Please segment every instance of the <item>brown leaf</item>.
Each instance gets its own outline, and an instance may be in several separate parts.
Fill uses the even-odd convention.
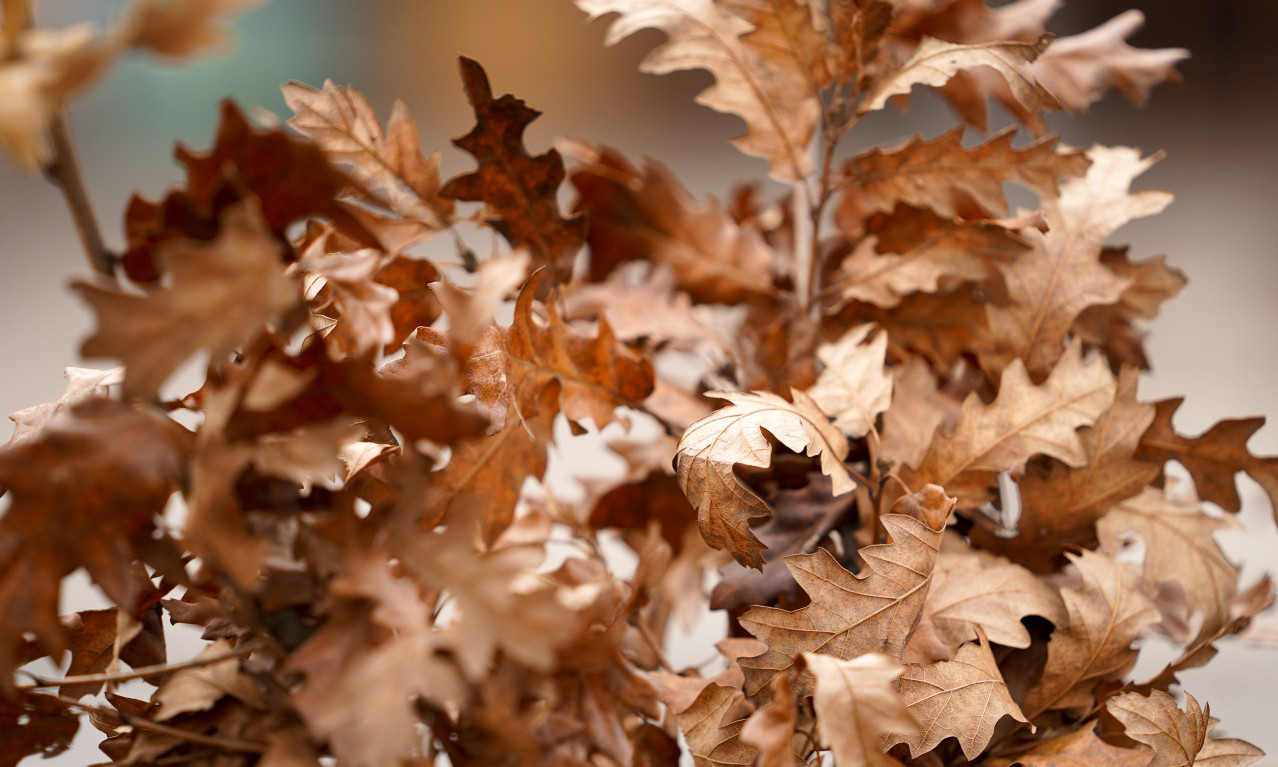
[[[373,249],[363,249],[348,253],[328,252],[321,238],[306,249],[296,268],[305,272],[306,294],[312,298],[312,313],[336,319],[336,323],[324,337],[341,356],[358,356],[384,347],[396,340],[390,312],[397,299],[395,291],[373,279],[381,264],[381,252]]]
[[[273,322],[301,298],[295,281],[284,273],[280,244],[269,232],[259,210],[249,202],[225,209],[218,236],[210,243],[191,240],[171,241],[156,252],[171,277],[170,285],[140,296],[80,281],[71,285],[98,315],[98,330],[82,344],[81,353],[88,358],[117,358],[125,364],[123,387],[127,394],[144,398],[154,396],[173,371],[198,350],[208,351],[212,364],[219,365],[231,351],[253,339],[266,323]]]
[[[168,677],[153,695],[153,701],[161,706],[154,716],[156,721],[165,721],[187,712],[208,710],[219,700],[225,696],[233,696],[248,704],[260,709],[265,708],[265,703],[254,680],[241,672],[239,659],[232,658],[224,661],[178,671]],[[234,647],[228,640],[220,640],[205,647],[197,657],[210,657],[225,654]]]
[[[922,357],[912,355],[904,365],[894,370],[893,396],[891,405],[884,414],[879,453],[881,457],[899,465],[917,468],[929,449],[937,429],[951,416],[956,421],[959,415],[957,404],[939,392],[937,380]]]
[[[738,720],[725,725],[721,722],[741,696],[738,689],[712,683],[706,686],[690,707],[677,713],[677,720],[687,742],[695,767],[746,767],[753,763],[757,749],[741,742],[739,735],[747,720]]]
[[[858,109],[861,114],[883,108],[890,97],[909,93],[914,85],[942,86],[960,72],[978,67],[992,67],[1006,82],[1014,98],[1027,112],[1054,111],[1060,108],[1059,102],[1030,75],[1026,66],[1048,49],[1053,37],[1045,34],[1034,43],[1026,43],[1013,41],[965,44],[952,44],[933,38],[924,38],[911,58],[894,72],[878,80],[870,92],[865,95]]]
[[[1154,406],[1136,401],[1137,371],[1129,367],[1120,372],[1114,402],[1092,426],[1081,429],[1078,436],[1086,456],[1086,464],[1075,469],[1053,459],[1045,470],[1032,463],[1018,483],[1022,501],[1016,537],[1003,539],[980,517],[981,525],[972,531],[973,542],[981,547],[1004,555],[1039,572],[1055,570],[1063,559],[1061,554],[1072,546],[1092,549],[1095,545],[1095,521],[1116,503],[1139,493],[1160,473],[1158,465],[1134,458],[1137,444],[1154,417]]]
[[[753,225],[738,223],[714,197],[697,205],[669,170],[652,159],[645,160],[642,171],[633,167],[614,149],[574,145],[572,149],[582,162],[573,168],[571,180],[579,195],[576,207],[586,213],[589,221],[590,278],[600,282],[623,262],[646,259],[674,270],[679,287],[699,303],[738,303],[753,297],[770,297],[773,291],[771,275],[773,255]]]
[[[889,310],[859,303],[850,304],[842,310],[840,318],[847,317],[854,325],[873,320],[888,332],[890,347],[905,349],[926,359],[937,370],[950,370],[958,359],[971,350],[974,338],[983,339],[988,335],[987,322],[988,297],[975,284],[966,283],[946,293],[914,293],[901,299],[900,303]]]
[[[1161,691],[1153,691],[1148,697],[1129,692],[1106,701],[1106,707],[1124,726],[1127,736],[1148,746],[1154,752],[1148,767],[1192,767],[1206,740],[1210,709],[1204,710],[1190,693],[1185,693],[1185,709],[1181,710],[1171,696]]]
[[[899,253],[884,248],[875,234],[862,239],[833,275],[827,293],[836,294],[841,301],[855,300],[887,308],[897,307],[904,297],[916,293],[941,293],[952,289],[956,283],[981,281],[988,277],[995,264],[1013,259],[1025,250],[1026,244],[1010,231],[996,224],[977,222],[950,222],[941,220]]]
[[[882,652],[898,659],[921,613],[940,545],[941,532],[915,518],[895,513],[880,518],[891,542],[861,548],[858,553],[867,568],[860,576],[849,573],[826,549],[788,558],[785,564],[812,600],[810,605],[792,612],[761,606],[754,607],[740,618],[741,625],[768,645],[767,653],[740,661],[746,676],[746,693],[754,697],[778,674],[791,667],[803,652],[818,652],[847,660],[870,652]],[[934,486],[918,494],[917,498],[904,497],[893,509],[902,512],[911,499],[943,520],[953,502]]]
[[[1033,190],[1042,198],[1053,198],[1059,195],[1057,180],[1081,176],[1090,162],[1081,149],[1058,149],[1056,137],[1044,137],[1018,149],[1011,145],[1017,131],[1010,127],[971,149],[962,147],[963,130],[961,126],[926,142],[919,135],[895,150],[872,149],[849,160],[842,169],[846,179],[860,184],[872,203],[881,210],[890,211],[899,201],[918,207],[929,207],[944,216],[955,217],[955,193],[969,194],[977,204],[991,215],[1007,213],[1007,203],[1003,190],[1004,183],[1013,182]]]
[[[69,708],[55,696],[23,691],[15,697],[0,694],[0,767],[15,767],[28,756],[42,754],[47,757],[63,753],[71,744],[77,732],[80,719],[78,712]]]
[[[1107,743],[1095,734],[1095,725],[1085,726],[1067,734],[1041,741],[1031,750],[1019,756],[1016,760],[1025,767],[1096,767],[1100,765],[1107,767],[1145,767],[1150,757],[1148,751],[1141,749],[1120,748]]]
[[[821,741],[832,751],[837,767],[897,767],[901,762],[886,754],[881,742],[885,733],[897,733],[916,738],[921,727],[897,690],[897,680],[906,669],[887,655],[871,653],[848,660],[812,653],[803,653],[803,661],[815,677],[815,705]]]
[[[1136,262],[1128,260],[1126,248],[1104,248],[1100,261],[1120,277],[1132,281],[1115,304],[1088,307],[1081,312],[1072,329],[1087,345],[1100,348],[1110,361],[1111,368],[1118,370],[1126,363],[1133,363],[1141,369],[1150,369],[1143,345],[1144,332],[1136,326],[1136,320],[1156,318],[1160,304],[1176,295],[1186,285],[1186,278],[1179,270],[1167,266],[1162,256]]]
[[[68,645],[65,630],[57,616],[61,577],[83,567],[115,604],[132,611],[142,593],[132,565],[136,558],[167,565],[158,555],[172,545],[166,537],[156,538],[155,520],[184,476],[191,435],[162,414],[106,399],[89,399],[54,416],[32,437],[0,447],[0,485],[10,493],[10,506],[0,521],[0,611],[7,629],[0,640],[0,678],[7,687],[23,632],[33,632],[40,647],[56,656]]]
[[[1164,81],[1179,83],[1180,79],[1174,68],[1176,63],[1189,57],[1189,52],[1184,48],[1138,49],[1128,45],[1124,40],[1144,24],[1144,16],[1139,10],[1128,10],[1092,30],[1076,35],[1058,39],[1029,68],[1030,73],[1071,111],[1081,112],[1100,99],[1109,88],[1114,87],[1136,105],[1144,105],[1153,87]]]
[[[525,247],[532,253],[537,266],[550,266],[557,281],[567,282],[576,252],[585,240],[586,222],[580,215],[567,220],[560,215],[556,195],[565,173],[562,159],[555,148],[536,156],[530,156],[523,145],[523,131],[540,113],[508,93],[495,100],[486,74],[478,63],[465,57],[459,57],[463,85],[478,122],[471,132],[452,143],[474,156],[478,164],[478,170],[450,179],[440,191],[442,197],[485,203],[490,224],[515,247]]]
[[[739,1],[727,7],[709,0],[644,2],[633,0],[577,0],[576,5],[595,19],[609,13],[620,13],[609,29],[604,44],[611,45],[642,29],[655,28],[664,32],[669,39],[645,57],[639,70],[655,74],[697,68],[711,71],[716,82],[697,96],[698,103],[743,119],[748,133],[732,141],[742,152],[768,160],[770,177],[785,183],[803,179],[813,171],[809,149],[820,113],[816,83],[810,80],[816,61],[796,36],[810,41],[817,39],[808,8],[781,1],[761,3]],[[779,25],[802,18],[800,31],[785,37],[779,50],[775,45]],[[760,27],[738,13],[765,22]]]
[[[961,418],[953,434],[937,436],[920,468],[902,472],[902,477],[911,487],[931,481],[945,487],[965,472],[997,472],[1010,470],[1037,454],[1049,455],[1073,466],[1082,465],[1088,457],[1075,431],[1080,426],[1092,425],[1113,401],[1116,384],[1102,360],[1083,361],[1080,344],[1074,342],[1043,384],[1035,387],[1018,359],[1004,370],[997,398],[986,406],[974,392],[964,401]]]
[[[1177,500],[1160,489],[1146,488],[1141,494],[1116,506],[1096,523],[1102,547],[1115,556],[1124,548],[1124,541],[1132,536],[1140,537],[1145,546],[1141,577],[1147,594],[1154,594],[1162,583],[1172,581],[1180,585],[1185,596],[1188,613],[1180,618],[1201,617],[1198,639],[1214,634],[1230,619],[1229,606],[1237,591],[1238,570],[1226,557],[1213,537],[1216,531],[1242,527],[1233,519],[1208,517],[1195,499]]]
[[[1134,665],[1137,653],[1130,645],[1144,627],[1157,621],[1159,616],[1154,604],[1139,590],[1139,576],[1133,567],[1120,564],[1104,554],[1084,550],[1079,554],[1066,554],[1082,577],[1082,584],[1065,588],[1060,592],[1069,612],[1069,628],[1052,633],[1048,646],[1048,660],[1039,684],[1031,689],[1023,706],[1031,719],[1050,709],[1087,710],[1093,703],[1093,692],[1098,683],[1120,679]]]
[[[772,393],[711,392],[706,394],[732,403],[687,428],[676,452],[677,472],[681,488],[697,510],[702,537],[714,548],[726,549],[744,566],[763,568],[762,544],[750,530],[750,521],[771,515],[765,502],[733,472],[736,465],[766,468],[772,463],[771,436],[791,450],[815,457],[820,455],[822,471],[833,480],[832,492],[837,496],[851,491],[856,486],[842,463],[848,448],[846,438],[835,429],[807,395],[795,390],[793,404]]]
[[[229,32],[217,17],[223,14],[240,12],[259,4],[262,0],[138,0],[127,5],[125,14],[118,24],[115,34],[129,45],[143,48],[153,53],[171,57],[182,57],[207,48],[219,52],[229,47]]]
[[[888,338],[886,333],[881,332],[868,344],[862,343],[874,329],[873,325],[864,325],[846,332],[837,342],[822,344],[817,350],[817,356],[825,367],[816,382],[807,392],[820,409],[834,419],[832,424],[850,437],[862,437],[874,429],[875,419],[891,404],[893,379],[884,364]]]
[[[1027,570],[1004,559],[976,550],[948,550],[943,547],[936,565],[931,588],[924,603],[921,621],[930,624],[930,633],[941,640],[944,653],[939,659],[948,660],[963,643],[976,638],[976,627],[980,627],[992,642],[1008,647],[1029,648],[1031,637],[1020,620],[1026,616],[1037,615],[1045,618],[1061,629],[1069,624],[1066,609],[1056,591]]]
[[[545,285],[549,275],[542,273],[525,284],[516,301],[512,323],[501,335],[501,345],[506,357],[506,379],[516,401],[522,404],[538,397],[541,390],[552,380],[560,384],[559,407],[570,421],[578,423],[590,418],[600,429],[618,419],[613,412],[619,406],[637,407],[653,390],[654,374],[651,362],[642,352],[616,339],[606,321],[600,321],[597,336],[591,337],[574,330],[563,317],[559,302],[553,299],[546,304],[544,318],[534,317],[533,298]]]
[[[792,745],[797,723],[794,695],[788,678],[784,676],[777,676],[772,683],[772,695],[770,701],[759,708],[747,719],[739,734],[740,741],[747,746],[757,749],[757,767],[794,767],[799,763]]]
[[[384,132],[366,98],[352,87],[341,87],[327,79],[320,90],[294,80],[281,87],[287,105],[295,112],[288,124],[313,139],[333,159],[350,165],[356,179],[373,189],[384,189],[389,196],[392,209],[400,214],[417,220],[436,230],[448,225],[453,215],[454,202],[440,195],[439,160],[438,152],[426,159],[420,149],[415,122],[402,101],[396,101],[389,121]]]
[[[717,332],[707,325],[694,309],[690,296],[678,289],[675,271],[666,265],[656,265],[643,281],[636,283],[623,271],[614,271],[604,283],[583,285],[565,298],[564,306],[567,319],[606,319],[618,338],[654,350],[669,349],[702,353],[722,357],[726,342]]]
[[[394,332],[394,344],[403,343],[418,327],[430,327],[440,315],[441,307],[429,284],[440,281],[440,273],[432,263],[427,260],[398,255],[383,264],[374,277],[376,281],[396,291],[397,297],[390,310],[390,316]]]
[[[1132,283],[1100,262],[1104,242],[1115,230],[1133,219],[1158,213],[1171,202],[1171,194],[1151,189],[1129,194],[1130,183],[1160,158],[1156,155],[1142,160],[1136,149],[1094,147],[1087,152],[1092,163],[1085,177],[1064,182],[1059,198],[1042,203],[1048,229],[1046,235],[1032,227],[1021,231],[1033,247],[1009,263],[1000,265],[1011,301],[1005,306],[989,306],[989,322],[995,348],[979,355],[986,371],[999,372],[1014,358],[1021,358],[1034,378],[1044,377],[1059,357],[1069,330],[1081,312],[1090,306],[1113,304]]]
[[[65,367],[63,373],[69,383],[55,401],[29,407],[10,413],[9,418],[16,424],[9,444],[13,445],[22,440],[35,437],[46,423],[53,421],[57,415],[88,400],[107,398],[110,392],[109,387],[121,383],[123,376],[123,367],[103,370],[73,367]]]
[[[1177,433],[1172,426],[1174,414],[1183,401],[1183,396],[1155,402],[1156,413],[1152,424],[1141,438],[1137,452],[1139,459],[1159,463],[1175,459],[1191,473],[1199,498],[1218,504],[1225,511],[1236,512],[1242,507],[1235,485],[1236,472],[1244,471],[1261,485],[1271,500],[1276,518],[1278,518],[1278,457],[1257,457],[1246,448],[1247,440],[1266,422],[1263,417],[1221,420],[1198,437],[1186,437]]]
[[[967,643],[962,646],[954,659],[925,666],[908,666],[901,677],[898,688],[912,715],[922,725],[921,731],[913,735],[896,732],[884,737],[884,745],[908,743],[912,758],[931,750],[947,737],[956,737],[966,758],[972,760],[987,747],[999,720],[1008,715],[1021,722],[1027,721],[1010,694],[985,638],[982,634],[979,644]]]

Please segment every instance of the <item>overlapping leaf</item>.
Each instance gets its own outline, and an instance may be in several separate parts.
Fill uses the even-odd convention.
[[[838,767],[895,767],[901,763],[884,752],[881,742],[886,733],[901,733],[911,737],[918,737],[920,725],[897,690],[897,680],[906,669],[886,655],[871,653],[849,660],[813,653],[804,653],[804,662],[815,678],[814,703],[823,742],[831,749]]]

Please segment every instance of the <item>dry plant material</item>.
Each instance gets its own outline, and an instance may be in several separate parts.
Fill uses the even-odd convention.
[[[81,353],[123,365],[103,372],[72,368],[61,397],[13,414],[15,433],[0,454],[0,766],[67,748],[87,714],[108,763],[288,767],[423,765],[790,767],[1247,765],[1262,755],[1244,740],[1214,737],[1208,707],[1171,697],[1179,672],[1202,665],[1274,600],[1268,577],[1246,587],[1214,539],[1241,506],[1234,476],[1245,471],[1278,502],[1278,460],[1246,450],[1261,418],[1225,419],[1195,438],[1172,427],[1179,399],[1142,402],[1143,324],[1186,284],[1174,267],[1107,243],[1126,222],[1162,211],[1171,195],[1132,186],[1157,157],[1128,147],[1077,149],[1011,126],[982,139],[958,128],[852,154],[841,150],[862,117],[932,88],[953,106],[961,123],[986,130],[992,100],[1040,135],[1045,111],[1085,109],[1112,88],[1140,103],[1186,53],[1128,46],[1141,15],[1130,11],[1087,33],[1055,40],[1046,27],[1059,2],[1024,0],[990,8],[980,0],[576,0],[590,17],[609,16],[609,44],[651,28],[667,37],[640,65],[650,73],[703,68],[712,80],[697,101],[744,121],[736,144],[783,190],[750,184],[700,201],[684,191],[675,169],[575,139],[538,151],[523,138],[538,110],[495,89],[479,62],[461,58],[461,86],[476,120],[455,143],[464,157],[426,149],[404,104],[381,117],[355,86],[285,84],[288,124],[257,128],[229,102],[209,150],[177,149],[186,178],[160,200],[132,199],[118,256],[103,245],[66,130],[66,105],[130,48],[177,58],[222,44],[225,16],[246,0],[133,0],[106,30],[41,28],[26,0],[4,0],[0,28],[0,148],[22,168],[44,171],[64,191],[96,277],[71,284],[96,318]],[[671,668],[669,638],[708,605],[730,614],[718,674]],[[559,447],[586,434],[618,470],[608,477],[584,467],[577,496],[560,494]],[[83,568],[112,606],[58,616],[62,578]],[[1143,636],[1156,630],[1180,646],[1178,657],[1147,681],[1129,679]],[[208,646],[196,658],[169,658],[164,621],[198,626]],[[1034,192],[1039,207],[1012,215],[1003,191],[1009,182]],[[32,661],[70,656],[63,671],[33,677]],[[456,260],[424,255],[432,237],[456,248]],[[1193,482],[1165,477],[1166,461],[1182,463]],[[155,689],[124,697],[116,685],[136,680]],[[632,550],[634,567],[618,567],[617,545]],[[179,369],[205,373],[193,392]]]

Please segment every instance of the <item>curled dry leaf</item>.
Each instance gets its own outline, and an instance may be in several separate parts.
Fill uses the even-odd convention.
[[[767,28],[761,30],[733,10],[743,10],[766,17],[777,12],[777,4],[738,3],[725,5],[706,0],[576,0],[577,6],[595,18],[611,13],[620,13],[609,29],[604,44],[612,45],[642,29],[655,28],[667,33],[668,40],[645,57],[639,69],[656,75],[698,67],[712,72],[716,83],[697,96],[698,103],[742,118],[747,124],[747,133],[733,142],[742,152],[768,160],[772,178],[784,183],[804,179],[814,168],[808,146],[814,136],[820,110],[817,92],[805,76],[803,63],[795,60],[789,45],[779,50],[767,45]],[[741,38],[748,33],[754,33],[753,45]],[[803,9],[802,17],[810,17],[809,9]]]
[[[1209,734],[1216,721],[1210,717],[1210,706],[1201,706],[1193,696],[1186,691],[1184,710],[1178,707],[1174,698],[1164,692],[1155,690],[1146,697],[1136,693],[1127,693],[1106,701],[1107,710],[1123,724],[1127,736],[1148,746],[1154,753],[1148,767],[1189,767],[1196,765],[1215,767],[1244,767],[1265,756],[1263,751],[1240,739],[1212,739]]]
[[[696,767],[747,767],[753,764],[757,753],[755,748],[742,742],[739,736],[747,720],[743,719],[725,723],[723,719],[740,700],[741,692],[734,688],[712,683],[703,690],[690,707],[677,713],[677,719]]]
[[[822,344],[817,350],[817,357],[825,367],[815,384],[806,391],[820,409],[834,418],[833,424],[850,437],[862,437],[874,429],[875,419],[891,404],[893,378],[884,365],[888,339],[886,333],[880,332],[874,340],[867,344],[862,343],[875,328],[871,325],[864,325],[846,332],[837,342]]]
[[[898,680],[906,669],[898,662],[883,654],[871,653],[848,660],[812,653],[803,653],[803,662],[815,678],[814,702],[821,741],[831,749],[837,767],[898,767],[900,762],[887,754],[881,744],[886,734],[894,733],[917,738],[921,732],[920,724],[897,689]]]
[[[1044,52],[1052,41],[1052,35],[1045,35],[1032,43],[1012,41],[986,43],[954,44],[933,38],[924,38],[911,58],[895,72],[879,80],[862,101],[858,111],[863,113],[883,108],[890,96],[907,94],[914,85],[942,86],[960,72],[978,67],[991,67],[1005,80],[1014,98],[1029,112],[1054,111],[1060,108],[1059,101],[1030,75],[1026,67]]]
[[[791,450],[820,458],[823,472],[832,479],[832,492],[837,496],[851,491],[856,485],[841,462],[847,453],[847,441],[805,393],[795,391],[791,403],[772,393],[711,392],[706,395],[727,400],[731,405],[716,411],[689,427],[679,442],[676,455],[678,479],[682,489],[697,510],[701,534],[712,547],[728,550],[744,566],[763,568],[762,544],[750,530],[751,521],[768,517],[771,510],[734,472],[735,465],[768,468],[773,458],[769,435]]]
[[[795,767],[799,764],[792,744],[797,723],[795,702],[789,678],[785,676],[779,676],[772,682],[772,695],[768,703],[760,707],[749,717],[740,731],[739,738],[743,744],[757,749],[757,767]]]
[[[208,351],[213,365],[219,365],[236,348],[246,343],[300,300],[298,284],[284,272],[281,243],[272,235],[255,205],[247,202],[225,209],[218,235],[212,242],[176,240],[158,250],[157,257],[164,263],[172,284],[141,296],[84,282],[71,285],[94,310],[99,320],[95,333],[83,342],[81,351],[87,358],[119,358],[125,365],[123,388],[127,394],[142,398],[154,396],[174,370],[198,351]]]

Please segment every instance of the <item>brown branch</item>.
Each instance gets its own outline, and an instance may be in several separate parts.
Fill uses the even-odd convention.
[[[251,642],[224,653],[212,656],[198,657],[183,662],[139,667],[127,672],[93,674],[68,676],[60,679],[49,679],[32,675],[34,682],[14,686],[20,690],[31,690],[40,688],[79,684],[96,684],[126,681],[158,674],[211,665],[227,660],[245,656],[263,648],[260,643]]]
[[[61,696],[50,696],[70,707],[78,708],[90,713],[97,713],[104,716],[117,717],[126,725],[142,730],[188,742],[234,752],[266,753],[267,745],[257,742],[231,739],[197,733],[128,714],[104,707]]]
[[[61,109],[49,121],[49,130],[54,157],[45,169],[46,176],[61,189],[68,205],[87,256],[93,269],[102,275],[114,281],[115,256],[105,247],[91,204],[81,172],[71,133],[66,111]]]

